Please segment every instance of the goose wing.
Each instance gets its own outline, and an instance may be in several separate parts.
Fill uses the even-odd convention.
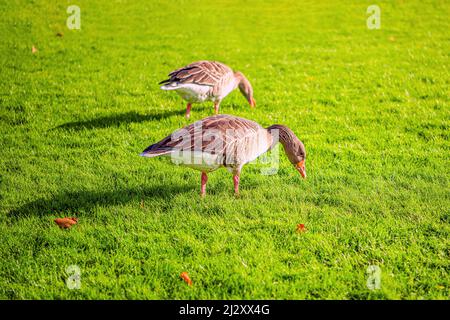
[[[159,84],[169,84],[173,83],[194,84],[211,86],[215,86],[224,76],[228,76],[233,73],[232,69],[222,63],[214,61],[199,61],[190,64],[182,68],[172,71],[168,76],[169,78],[160,82]]]
[[[265,130],[256,122],[242,118],[223,114],[205,118],[176,131],[158,142],[150,146],[143,151],[142,156],[151,157],[170,154],[171,152],[183,150],[183,151],[200,152],[219,156],[220,160],[228,157],[227,161],[241,163],[245,163],[250,151],[257,140],[261,130]]]

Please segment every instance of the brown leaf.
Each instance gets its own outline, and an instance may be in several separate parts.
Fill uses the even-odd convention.
[[[58,32],[56,35],[56,36],[61,37],[63,37],[64,34],[62,32]]]
[[[33,44],[32,49],[32,54],[38,53],[37,52],[38,50]]]
[[[181,278],[190,286],[192,285],[192,281],[189,276],[187,272],[182,272],[180,275]]]
[[[307,231],[307,230],[304,224],[297,224],[297,226],[296,231],[302,233]]]
[[[67,229],[65,228],[70,228],[78,222],[78,218],[74,217],[66,217],[64,218],[58,218],[54,220],[55,223],[62,228]]]

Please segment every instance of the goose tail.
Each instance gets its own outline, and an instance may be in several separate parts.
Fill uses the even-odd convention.
[[[160,89],[165,90],[175,90],[180,88],[177,85],[173,84],[167,84],[162,86],[161,85]]]
[[[176,82],[173,82],[169,79],[167,79],[160,82],[159,81],[159,85],[163,85],[159,87],[161,88],[159,89],[166,90],[174,90],[178,89],[178,86]]]
[[[152,145],[147,148],[141,153],[140,152],[140,156],[151,158],[165,155],[169,154],[174,150],[171,148],[163,148],[157,145]]]

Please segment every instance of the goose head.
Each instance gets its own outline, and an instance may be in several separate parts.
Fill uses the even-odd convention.
[[[306,151],[304,145],[293,132],[291,129],[286,126],[282,125],[274,125],[268,128],[268,130],[272,135],[274,137],[277,133],[279,141],[283,146],[286,154],[289,160],[300,174],[304,178],[306,178],[306,167],[305,163],[306,159]],[[275,134],[275,130],[277,130]]]
[[[303,178],[306,178],[306,170],[305,161],[306,155],[305,148],[302,142],[297,138],[296,138],[287,149],[285,146],[285,151],[288,158],[293,165]]]
[[[256,106],[256,102],[253,97],[253,89],[250,83],[246,77],[240,72],[235,72],[234,76],[235,76],[240,91],[247,100],[252,108]]]

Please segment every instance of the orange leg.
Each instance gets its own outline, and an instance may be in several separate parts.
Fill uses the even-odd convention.
[[[202,172],[201,179],[201,197],[204,197],[206,194],[206,185],[208,178],[206,173],[204,172]]]
[[[214,101],[214,106],[215,114],[217,115],[219,112],[220,105],[220,101],[216,101],[215,103]]]
[[[186,109],[186,118],[189,119],[190,117],[191,105],[192,107],[191,103],[188,103]]]
[[[233,176],[234,187],[235,195],[239,195],[239,186],[240,176],[241,175],[237,174]]]

